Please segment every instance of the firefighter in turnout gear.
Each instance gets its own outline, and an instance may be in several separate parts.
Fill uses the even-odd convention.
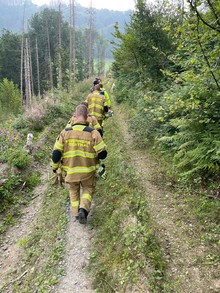
[[[111,102],[110,97],[106,90],[104,89],[103,84],[99,83],[100,87],[100,94],[104,95],[105,96],[107,105],[110,110],[111,107]]]
[[[107,113],[109,108],[107,104],[106,99],[104,95],[100,94],[100,85],[98,84],[94,86],[94,91],[88,95],[85,102],[88,103],[88,110],[90,114],[95,116],[97,119],[100,125],[102,126],[102,123],[105,116],[105,113]]]
[[[73,125],[63,130],[57,138],[54,147],[52,155],[52,167],[54,172],[56,172],[62,160],[62,169],[66,172],[65,181],[68,185],[72,212],[76,219],[79,219],[79,223],[86,224],[88,214],[90,210],[93,195],[95,191],[96,179],[96,169],[99,164],[99,160],[105,159],[107,155],[107,147],[105,144],[98,131],[88,126],[87,117],[88,112],[86,106],[80,104],[76,109],[75,113],[76,121]],[[80,195],[80,189],[82,190]]]
[[[99,132],[102,137],[103,135],[103,133],[101,125],[99,124],[97,118],[95,116],[88,113],[87,121],[89,124],[89,126],[95,129]],[[66,127],[70,127],[72,125],[76,122],[75,112],[74,112],[67,125],[66,126]],[[80,105],[85,105],[88,109],[88,104],[85,102],[81,102]]]

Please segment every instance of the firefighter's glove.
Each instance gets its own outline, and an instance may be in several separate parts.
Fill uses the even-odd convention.
[[[63,186],[64,180],[62,175],[62,171],[59,167],[57,170],[53,170],[53,172],[56,174],[51,178],[54,179],[53,185],[56,185]]]
[[[106,169],[105,170],[105,165],[104,164],[100,164],[99,168],[98,169],[98,174],[101,179],[105,180],[107,176]]]
[[[113,116],[114,112],[111,110],[108,111],[108,116],[109,118]]]

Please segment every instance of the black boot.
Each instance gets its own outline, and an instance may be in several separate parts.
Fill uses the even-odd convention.
[[[87,217],[88,213],[85,209],[81,208],[79,210],[79,215],[78,213],[79,217],[79,223],[82,224],[86,224],[87,222]]]

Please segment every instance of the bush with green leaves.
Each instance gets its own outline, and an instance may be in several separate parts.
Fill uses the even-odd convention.
[[[173,165],[176,175],[187,180],[194,178],[207,178],[211,176],[216,177],[220,172],[220,154],[219,150],[220,144],[220,137],[219,128],[220,114],[217,110],[219,102],[219,95],[212,90],[205,87],[196,88],[187,83],[183,85],[176,85],[162,94],[152,92],[148,92],[136,101],[135,113],[131,119],[129,125],[139,146],[146,147],[150,145],[155,147],[159,151],[168,158],[173,158]]]
[[[30,123],[26,116],[22,114],[20,114],[16,117],[17,118],[13,120],[11,125],[13,129],[14,129],[23,133],[28,133],[28,129],[30,129]]]
[[[14,114],[16,115],[20,113],[22,106],[21,96],[18,89],[13,83],[14,82],[7,80],[9,79],[3,79],[2,83],[1,81],[0,84],[0,103],[1,113],[0,111],[1,116],[1,120],[4,121],[6,117],[10,116],[10,114]]]
[[[219,12],[219,6],[214,2],[212,6],[207,0],[197,1],[189,1],[190,9],[185,9],[174,4],[170,6],[170,3],[164,4],[162,10],[152,10],[142,1],[138,1],[135,12],[123,35],[115,26],[115,37],[119,40],[114,53],[115,61],[112,66],[113,74],[116,79],[116,88],[115,95],[118,102],[128,103],[130,107],[134,108],[136,113],[131,120],[130,126],[139,145],[146,147],[150,143],[167,158],[174,158],[171,168],[175,170],[175,174],[189,182],[193,179],[212,177],[217,178],[220,173],[220,154],[219,150],[220,138],[219,128],[220,124],[220,85],[219,81],[220,67],[218,60],[219,45],[220,37],[216,21],[216,16]],[[203,4],[206,10],[200,11]]]
[[[7,209],[9,205],[16,201],[16,197],[13,194],[17,187],[18,188],[21,184],[22,180],[20,176],[18,175],[11,175],[5,178],[4,177],[0,178],[0,212],[2,212]]]
[[[15,129],[11,129],[11,121],[8,121],[8,124],[5,124],[0,130],[0,161],[1,163],[5,163],[8,161],[9,153],[10,153],[14,150],[12,149],[17,149],[24,139],[24,135],[20,132]]]
[[[24,182],[26,182],[26,185],[25,186],[30,189],[31,189],[31,190],[41,182],[40,177],[41,174],[39,172],[33,171],[31,172],[25,172],[27,173],[22,176]]]
[[[25,151],[21,148],[16,149],[10,151],[12,152],[9,154],[8,161],[10,166],[13,166],[18,168],[19,169],[24,169],[28,167],[30,165],[31,161],[31,156]]]

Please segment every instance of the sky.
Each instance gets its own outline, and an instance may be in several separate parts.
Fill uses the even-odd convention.
[[[135,5],[135,1],[133,0],[92,0],[93,6],[95,8],[100,9],[105,8],[111,10],[125,11],[130,9],[133,10],[134,10]],[[90,0],[76,0],[74,1],[85,7],[89,7],[90,3]],[[50,2],[50,0],[32,0],[33,3],[38,5],[49,4]],[[67,0],[61,0],[61,2],[65,3],[69,3],[69,1]]]

